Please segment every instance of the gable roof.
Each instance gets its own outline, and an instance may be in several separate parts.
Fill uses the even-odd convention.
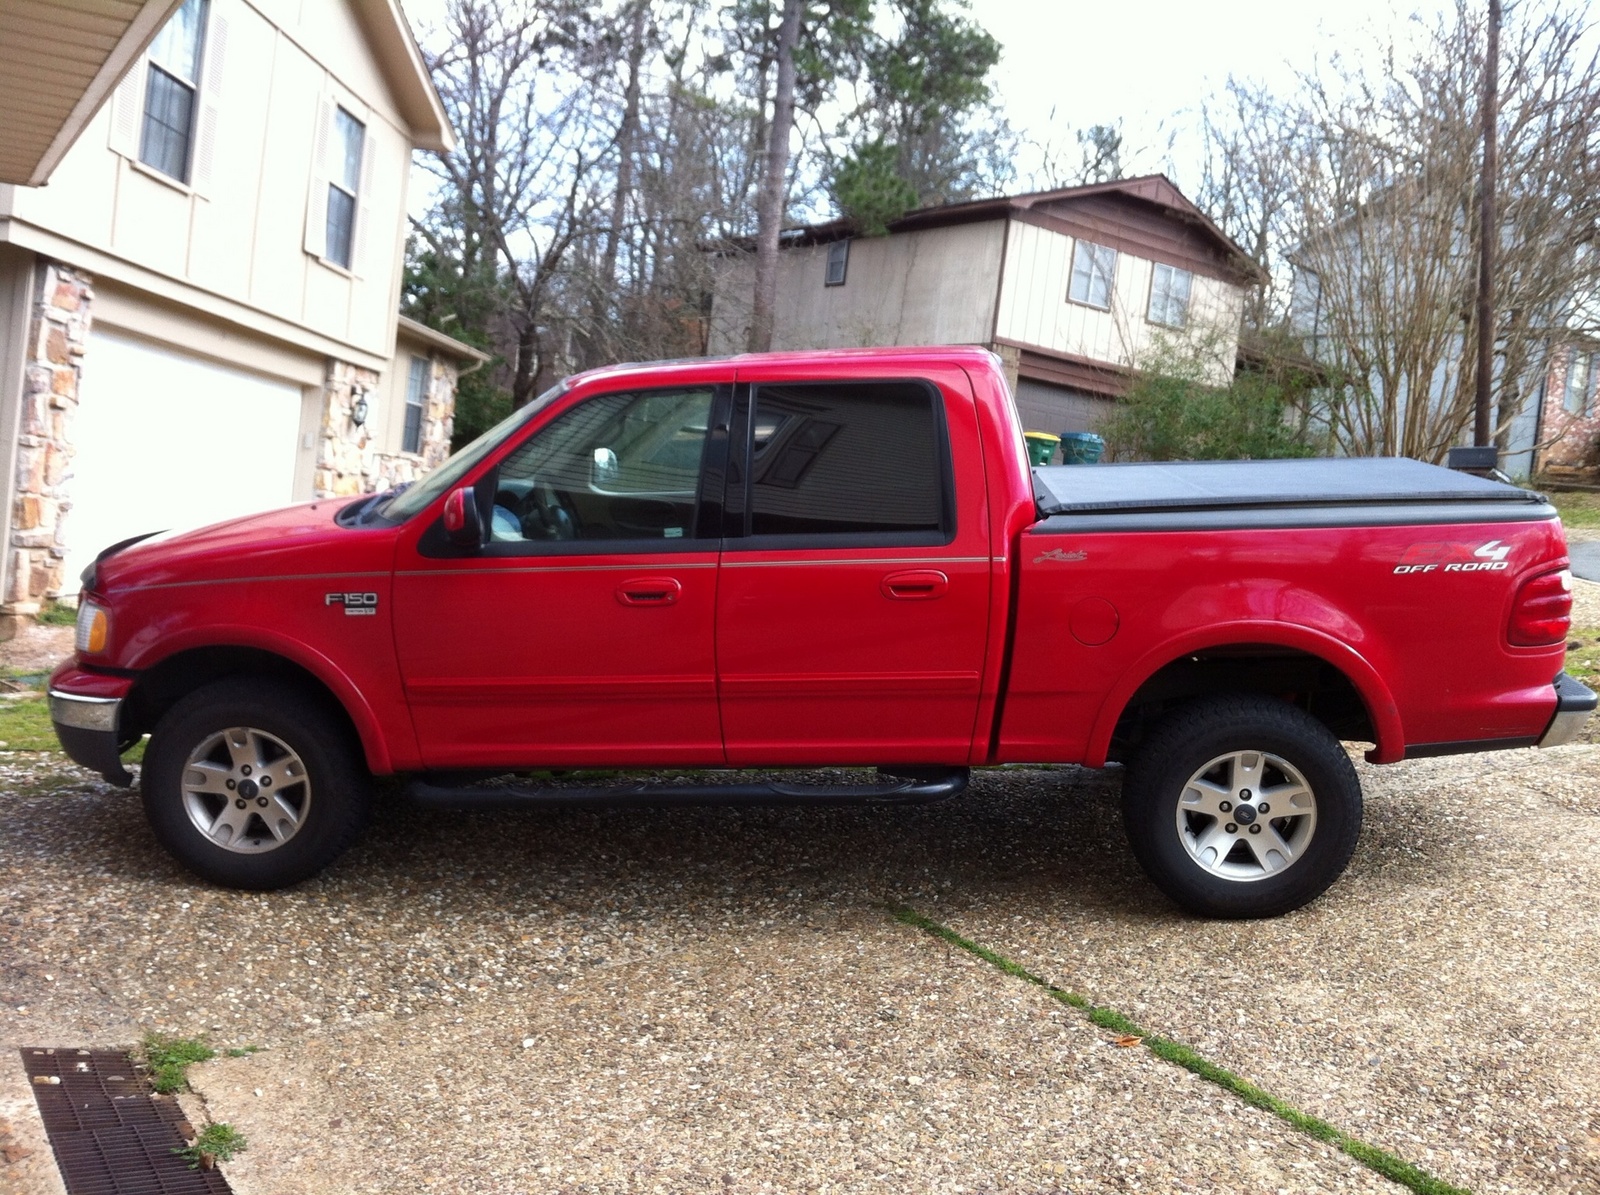
[[[0,183],[41,186],[87,124],[183,0],[0,0],[0,77],[6,81],[0,93]]]
[[[43,186],[66,153],[183,0],[0,0],[0,76],[7,84],[0,91],[0,184]],[[416,147],[445,152],[454,147],[454,134],[398,0],[352,0],[354,11]]]
[[[890,234],[1006,218],[1016,218],[1049,225],[1086,208],[1112,203],[1131,206],[1183,225],[1231,270],[1252,282],[1266,282],[1266,272],[1206,214],[1194,204],[1162,173],[1133,178],[934,206],[914,210],[886,224]],[[846,218],[786,231],[784,245],[820,244],[857,235],[857,228]]]

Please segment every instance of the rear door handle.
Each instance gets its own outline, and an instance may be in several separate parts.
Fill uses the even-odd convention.
[[[663,606],[675,604],[681,592],[681,585],[676,579],[669,577],[644,577],[623,582],[615,591],[618,602],[626,606]]]
[[[896,600],[926,600],[941,597],[948,590],[949,579],[943,572],[929,569],[920,569],[893,573],[884,578],[880,587],[885,597]]]

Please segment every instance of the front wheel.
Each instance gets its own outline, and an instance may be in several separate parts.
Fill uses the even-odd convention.
[[[260,890],[280,888],[302,881],[328,865],[354,841],[365,822],[372,786],[338,710],[321,698],[276,680],[232,677],[203,687],[181,699],[166,713],[151,736],[142,771],[142,799],[153,831],[169,852],[200,877],[223,886]]]
[[[1222,918],[1270,917],[1291,911],[1314,900],[1342,874],[1354,851],[1362,820],[1362,792],[1352,764],[1328,728],[1297,708],[1269,698],[1248,695],[1207,700],[1176,711],[1152,731],[1134,760],[1124,784],[1123,814],[1133,852],[1154,883],[1187,911]]]

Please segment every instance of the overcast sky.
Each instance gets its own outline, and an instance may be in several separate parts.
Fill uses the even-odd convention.
[[[1308,69],[1335,48],[1357,52],[1391,36],[1408,39],[1412,12],[1438,13],[1448,0],[1234,0],[971,0],[971,15],[1003,45],[1003,59],[995,77],[1000,100],[1014,127],[1035,142],[1075,147],[1072,130],[1121,121],[1127,147],[1136,153],[1164,146],[1169,131],[1192,127],[1201,100],[1220,89],[1230,74],[1288,86],[1295,72]],[[1192,152],[1181,140],[1175,148],[1173,171],[1181,186],[1193,186]],[[431,22],[440,12],[444,0],[402,0],[415,22]],[[1161,163],[1137,157],[1129,166],[1159,168]]]

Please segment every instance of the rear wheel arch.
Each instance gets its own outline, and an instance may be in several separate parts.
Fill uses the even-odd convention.
[[[1209,633],[1154,650],[1125,672],[1102,705],[1089,740],[1085,762],[1094,767],[1135,749],[1148,725],[1158,721],[1165,711],[1195,698],[1222,693],[1257,693],[1278,698],[1311,714],[1339,738],[1373,742],[1372,762],[1387,762],[1402,757],[1404,740],[1397,708],[1387,685],[1368,661],[1344,643],[1308,629],[1281,623],[1261,623],[1248,626],[1212,628]]]

